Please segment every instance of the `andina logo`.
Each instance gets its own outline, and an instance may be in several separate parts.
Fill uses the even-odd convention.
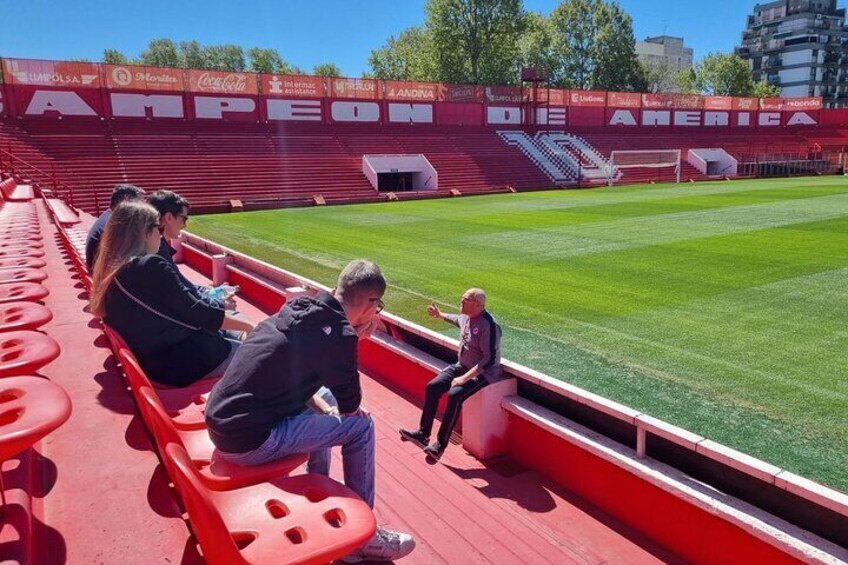
[[[223,76],[212,76],[209,72],[204,72],[199,76],[197,85],[200,90],[210,91],[232,93],[244,92],[246,89],[246,75],[236,74],[230,74]]]
[[[118,67],[112,70],[112,78],[115,83],[120,86],[127,86],[131,84],[132,80],[132,76],[131,72],[127,69],[123,67]]]

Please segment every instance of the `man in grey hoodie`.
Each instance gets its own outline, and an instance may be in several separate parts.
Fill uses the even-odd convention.
[[[378,321],[386,282],[378,266],[370,261],[358,260],[350,263],[342,272],[333,293],[321,291],[315,297],[301,297],[286,304],[277,315],[262,322],[253,330],[236,353],[224,376],[211,390],[206,412],[206,420],[211,438],[223,458],[237,464],[256,465],[297,453],[310,453],[308,472],[329,474],[329,448],[341,445],[345,484],[374,508],[375,450],[374,424],[368,411],[363,408],[357,361],[357,341],[369,335]],[[380,527],[373,538],[356,552],[342,559],[346,562],[396,560],[410,553],[416,545],[412,536]]]

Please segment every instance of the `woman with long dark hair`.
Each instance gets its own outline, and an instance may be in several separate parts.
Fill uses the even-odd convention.
[[[94,268],[91,310],[122,336],[151,380],[171,386],[185,386],[200,379],[222,375],[240,342],[222,337],[220,329],[250,332],[254,326],[243,317],[205,303],[187,289],[170,263],[156,254],[160,244],[159,214],[151,205],[139,202],[127,202],[116,208],[109,220],[103,235]]]

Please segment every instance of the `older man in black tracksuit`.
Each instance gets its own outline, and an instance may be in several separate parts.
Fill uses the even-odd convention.
[[[415,430],[400,429],[402,438],[421,444],[429,458],[438,460],[446,449],[451,434],[456,424],[463,402],[485,386],[501,378],[500,349],[501,328],[486,308],[486,293],[480,289],[469,289],[463,296],[460,304],[461,315],[444,314],[432,303],[428,308],[429,315],[439,318],[460,328],[460,343],[458,362],[448,367],[427,385],[425,401],[419,428]],[[428,445],[439,401],[444,393],[448,393],[448,404],[436,440]]]

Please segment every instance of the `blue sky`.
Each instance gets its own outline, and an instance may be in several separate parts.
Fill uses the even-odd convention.
[[[98,0],[0,0],[0,56],[53,59],[86,58],[98,62],[104,48],[116,48],[128,55],[137,55],[152,38],[167,37],[179,40],[196,39],[203,44],[236,43],[248,48],[254,46],[275,48],[290,62],[306,70],[319,63],[334,62],[349,76],[358,76],[366,69],[369,51],[382,45],[389,36],[424,21],[423,0],[264,0],[256,2],[208,0],[204,2],[173,0],[110,1]],[[637,39],[662,34],[683,36],[698,58],[712,51],[729,51],[739,42],[747,14],[751,13],[755,0],[619,0],[619,4],[632,15]],[[525,8],[549,14],[560,0],[525,0]]]

